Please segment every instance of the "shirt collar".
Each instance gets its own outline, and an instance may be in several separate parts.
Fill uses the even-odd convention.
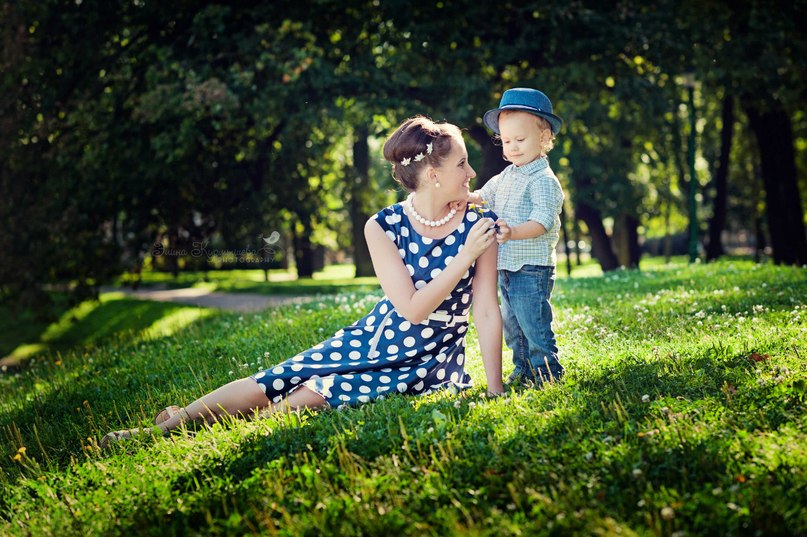
[[[518,167],[514,165],[512,166],[514,171],[527,175],[532,175],[536,173],[549,167],[548,159],[544,156],[534,160],[524,165]]]

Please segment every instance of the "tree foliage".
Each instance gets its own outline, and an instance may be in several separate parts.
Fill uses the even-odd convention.
[[[570,217],[583,222],[604,270],[638,263],[639,236],[661,219],[668,234],[685,218],[683,194],[692,180],[705,196],[701,217],[714,215],[725,196],[729,226],[754,220],[764,206],[775,260],[804,263],[804,219],[799,186],[804,186],[805,148],[805,2],[749,0],[739,3],[717,2],[470,2],[334,1],[218,3],[3,1],[0,100],[0,236],[2,293],[37,301],[43,284],[69,284],[87,293],[122,270],[138,271],[156,243],[178,250],[198,242],[257,248],[260,237],[278,229],[293,252],[301,275],[310,273],[316,265],[313,250],[317,242],[351,250],[365,273],[367,265],[358,230],[391,187],[374,154],[363,153],[404,118],[420,112],[467,128],[472,154],[480,155],[478,187],[505,165],[480,119],[509,86],[534,86],[545,90],[566,122],[550,158],[569,195]],[[684,162],[690,113],[698,114],[699,172],[691,178]],[[690,109],[679,77],[692,71],[698,81],[695,110]],[[153,261],[174,271],[195,260],[167,257]],[[728,98],[736,103],[735,118],[723,120],[720,107]],[[737,122],[734,138],[719,135],[724,121]],[[727,172],[724,191],[712,180],[721,169]],[[756,205],[746,197],[765,185]],[[717,166],[720,155],[731,157],[726,165]]]

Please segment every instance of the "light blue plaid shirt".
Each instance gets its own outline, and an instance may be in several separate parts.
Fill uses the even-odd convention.
[[[546,157],[542,157],[520,167],[511,165],[487,182],[478,192],[494,212],[511,227],[519,225],[529,220],[542,224],[548,232],[535,238],[520,240],[512,240],[498,247],[498,270],[518,271],[523,265],[535,265],[554,266],[556,262],[555,248],[559,240],[560,218],[564,197],[561,185],[550,167]]]

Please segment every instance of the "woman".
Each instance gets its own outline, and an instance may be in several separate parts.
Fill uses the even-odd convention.
[[[189,421],[215,422],[220,415],[252,415],[305,408],[318,408],[364,403],[392,392],[422,394],[451,385],[466,386],[471,379],[464,370],[465,335],[468,325],[468,312],[472,308],[487,379],[488,393],[492,395],[503,392],[501,367],[502,323],[498,305],[494,214],[482,211],[481,215],[468,207],[469,184],[475,173],[468,162],[467,152],[459,128],[420,116],[404,121],[385,143],[383,157],[392,163],[394,178],[411,193],[405,202],[385,208],[367,222],[364,230],[375,271],[385,295],[365,317],[318,345],[256,375],[226,384],[183,408],[169,407],[154,419],[163,434]],[[131,429],[106,434],[101,444],[144,433],[151,433],[151,429]]]

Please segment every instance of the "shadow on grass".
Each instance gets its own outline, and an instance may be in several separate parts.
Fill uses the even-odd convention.
[[[0,303],[0,358],[4,357],[21,345],[33,342],[39,341],[50,324],[58,319],[71,309],[68,298],[61,294],[56,293],[52,295],[53,302],[46,311],[36,312],[29,310],[17,311],[6,304]]]
[[[246,281],[231,281],[217,282],[214,289],[219,292],[252,293],[270,295],[296,296],[301,295],[334,294],[348,292],[370,292],[380,289],[377,279],[373,277],[339,280],[322,280],[307,278],[284,282],[259,283]]]
[[[442,500],[453,491],[473,491],[485,507],[474,513],[474,523],[483,526],[485,509],[523,511],[526,530],[540,530],[546,519],[571,506],[587,505],[603,519],[611,517],[630,527],[665,526],[659,515],[637,509],[637,502],[653,500],[654,488],[681,496],[698,495],[699,501],[677,507],[685,523],[708,534],[720,528],[720,520],[731,520],[739,531],[741,522],[724,513],[725,500],[711,499],[713,487],[733,485],[740,461],[728,448],[731,441],[718,418],[700,415],[704,407],[713,407],[721,414],[731,409],[722,387],[727,383],[741,383],[750,369],[742,357],[701,356],[680,367],[628,360],[579,384],[558,387],[550,393],[531,392],[521,427],[509,428],[500,421],[519,417],[479,418],[467,402],[456,409],[450,400],[419,402],[413,410],[413,397],[398,396],[345,411],[322,411],[290,426],[274,428],[266,437],[257,432],[233,454],[212,457],[192,471],[168,476],[174,496],[199,493],[199,485],[222,475],[235,486],[211,488],[191,512],[180,513],[168,506],[147,505],[137,509],[123,528],[134,529],[159,522],[178,534],[206,529],[211,520],[223,525],[237,512],[239,523],[258,528],[271,518],[289,523],[296,519],[316,526],[323,523],[306,519],[313,499],[305,493],[317,490],[317,475],[330,480],[320,492],[338,495],[329,487],[342,486],[346,500],[368,489],[395,495],[395,487],[366,484],[376,472],[383,474],[392,459],[406,468],[394,478],[413,481],[397,485],[412,494],[403,519],[434,521],[434,510],[453,507],[433,499],[426,501],[409,487],[430,487],[439,480]],[[770,535],[787,534],[788,523],[780,512],[774,512],[775,489],[760,492],[760,500],[773,509],[752,515],[753,526],[771,531]],[[799,411],[793,407],[787,415],[772,399],[744,429],[775,430]],[[334,528],[346,524],[345,516],[357,525],[395,524],[397,519],[382,519],[371,513],[356,520],[349,516],[349,504],[329,523]],[[745,382],[747,399],[765,401],[773,396],[771,388]],[[654,401],[669,400],[681,416],[667,415],[656,405],[642,402],[640,389],[652,394]],[[458,456],[449,461],[439,460],[447,442]],[[440,427],[434,412],[448,417],[449,427],[435,433]],[[570,528],[585,534],[592,529],[570,520]],[[783,476],[785,489],[798,478]],[[561,399],[573,402],[556,413]],[[513,490],[519,491],[518,507],[513,506]],[[264,495],[257,491],[272,479]],[[271,516],[266,514],[267,505],[273,505]],[[696,375],[699,387],[691,386]]]
[[[134,334],[150,328],[162,320],[179,312],[194,309],[190,306],[125,298],[112,295],[103,295],[99,301],[87,301],[71,309],[64,309],[56,322],[48,325],[32,323],[24,318],[11,320],[11,316],[2,315],[2,332],[12,336],[3,340],[4,359],[0,360],[0,364],[11,368],[24,367],[27,360],[34,356],[49,353],[63,353],[78,347],[96,345],[116,337]]]
[[[356,268],[352,265],[330,265],[310,277],[298,278],[293,271],[283,270],[271,270],[268,282],[262,270],[218,270],[181,272],[175,277],[167,273],[157,272],[143,272],[143,279],[139,284],[140,289],[175,289],[191,287],[202,287],[218,292],[251,293],[271,295],[296,295],[333,294],[345,292],[369,292],[379,288],[377,277],[354,277]],[[116,284],[124,288],[129,282],[121,277]]]
[[[645,362],[630,357],[545,392],[528,392],[513,417],[479,418],[468,403],[455,410],[451,400],[420,401],[413,410],[414,397],[397,396],[342,412],[325,410],[302,419],[291,416],[288,424],[272,424],[249,435],[231,454],[213,449],[198,466],[186,471],[164,473],[173,497],[193,497],[193,509],[180,511],[154,497],[146,497],[121,518],[121,529],[159,528],[171,535],[208,529],[210,524],[227,524],[236,512],[239,523],[258,528],[268,521],[303,519],[311,507],[304,493],[316,489],[307,473],[322,469],[330,473],[328,486],[341,485],[349,498],[355,484],[351,472],[360,466],[363,472],[383,471],[384,459],[397,458],[412,473],[405,479],[439,479],[448,491],[473,490],[487,506],[505,513],[514,499],[508,483],[524,493],[517,508],[536,531],[543,522],[533,511],[545,497],[563,505],[585,505],[638,528],[647,523],[635,507],[647,492],[631,469],[642,468],[656,487],[668,487],[683,496],[698,493],[736,475],[736,460],[725,448],[727,436],[718,424],[684,439],[673,429],[643,436],[646,428],[660,428],[665,418],[656,404],[642,402],[641,395],[650,393],[653,401],[666,402],[696,428],[705,417],[697,413],[708,402],[722,412],[730,409],[723,388],[727,383],[743,385],[748,397],[762,402],[773,396],[769,388],[747,381],[753,367],[741,356],[729,356],[709,351],[700,356],[674,362]],[[99,380],[88,377],[38,401],[44,420],[87,397]],[[758,409],[755,422],[744,425],[745,430],[776,428],[785,419],[774,400]],[[425,501],[407,506],[406,518],[428,520],[441,505]],[[587,458],[587,451],[598,453],[606,435],[631,448],[609,453],[609,459]],[[433,447],[448,442],[463,449],[452,465],[442,465]],[[122,376],[136,374],[122,362],[106,364]],[[449,417],[446,429],[440,432],[435,410]],[[280,481],[263,495],[256,492],[272,477]],[[510,428],[499,421],[523,419],[524,428]],[[331,512],[340,524],[348,524],[346,511]],[[769,528],[767,521],[755,516],[755,527]],[[380,519],[354,520],[355,524],[379,524]],[[765,515],[779,523],[783,520],[777,513]],[[381,487],[386,494],[395,494],[396,487]],[[143,445],[134,443],[122,449],[144,449]],[[62,446],[76,455],[77,446]],[[276,502],[269,515],[260,515]],[[115,399],[102,401],[108,409]],[[549,414],[547,419],[536,419],[537,414]],[[74,425],[82,429],[79,416]],[[694,505],[690,517],[698,516]],[[423,499],[412,492],[414,501]]]

